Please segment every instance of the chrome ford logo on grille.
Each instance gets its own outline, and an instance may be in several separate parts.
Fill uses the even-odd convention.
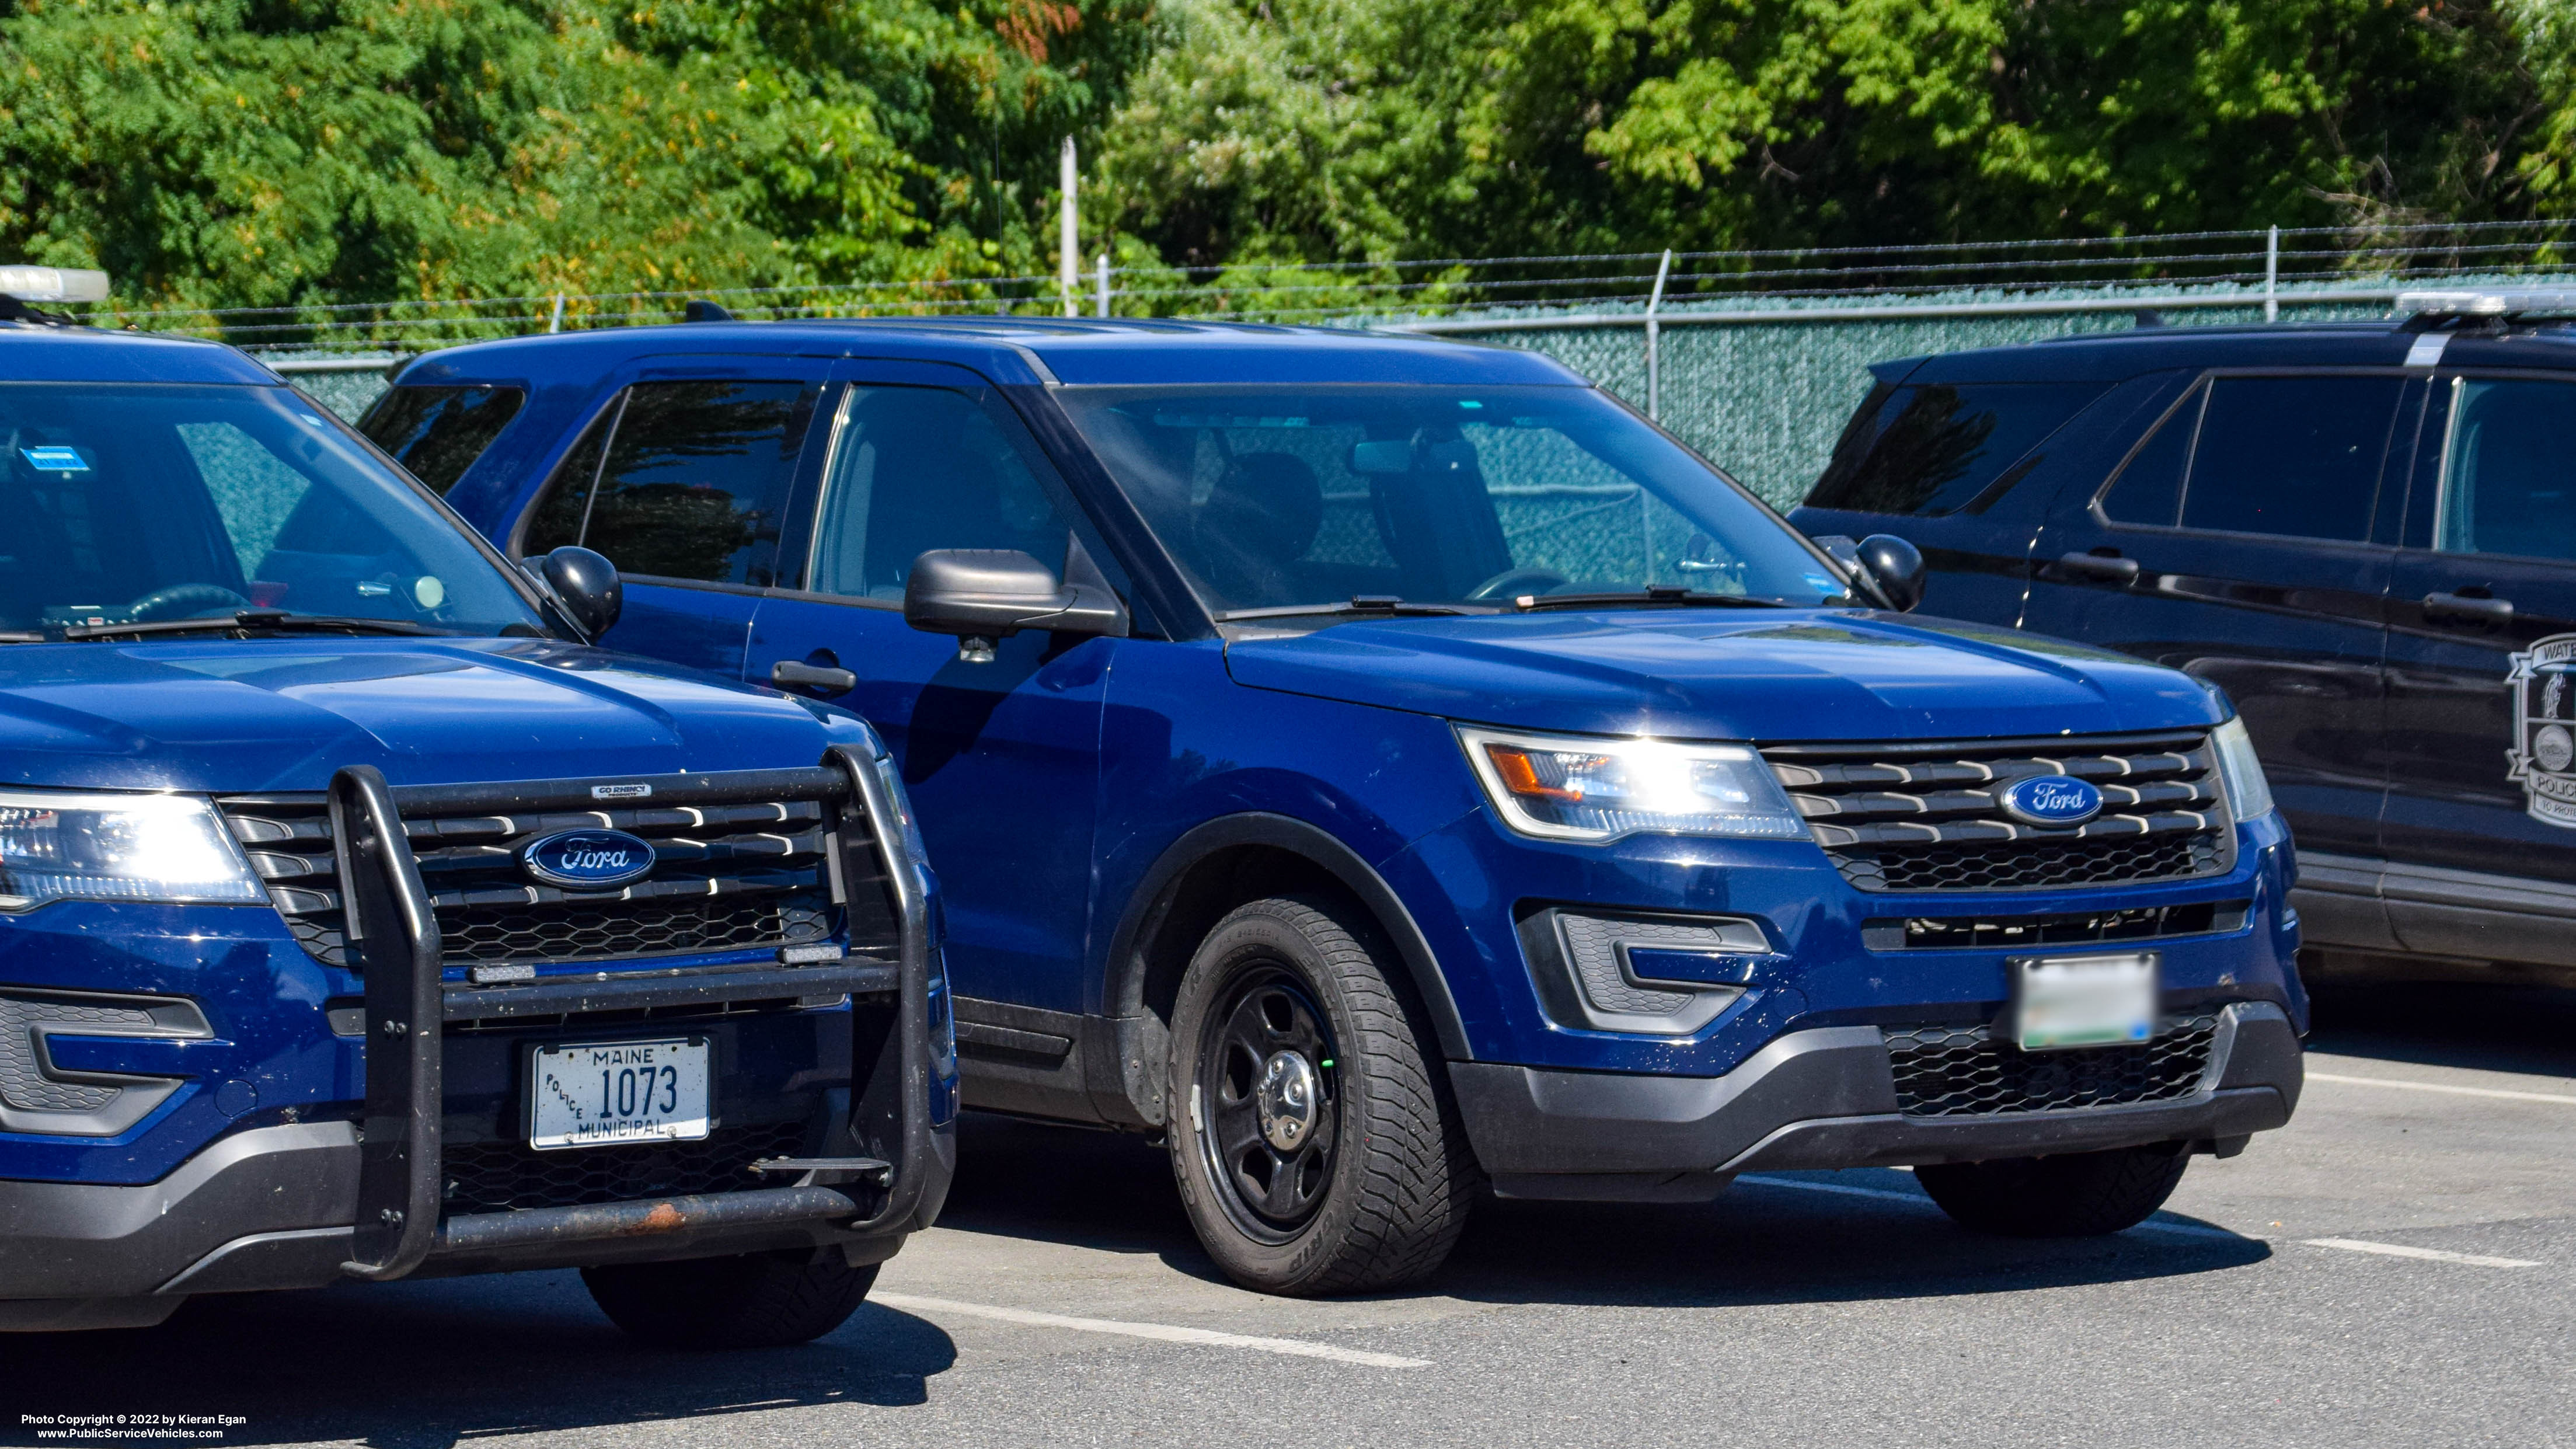
[[[614,890],[646,877],[654,867],[656,857],[652,843],[626,832],[603,829],[585,829],[555,833],[531,842],[519,852],[523,872],[540,883],[573,890]]]
[[[2100,790],[2085,781],[2062,775],[2030,777],[2016,782],[2002,793],[2001,803],[2006,813],[2024,823],[2042,826],[2077,826],[2099,815],[2104,803]]]

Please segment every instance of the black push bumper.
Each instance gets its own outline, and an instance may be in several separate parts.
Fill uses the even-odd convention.
[[[2303,1081],[2300,1044],[2285,1013],[2272,1004],[2239,1002],[2221,1012],[2207,1071],[2192,1096],[2149,1104],[1922,1118],[1901,1112],[1881,1030],[1867,1025],[1789,1032],[1722,1078],[1691,1078],[1555,1071],[1488,1063],[1452,1063],[1450,1069],[1470,1140],[1499,1192],[1512,1196],[1585,1200],[1693,1201],[1713,1196],[1736,1174],[1748,1171],[1911,1165],[2054,1154],[2174,1141],[2229,1147],[2251,1133],[2284,1126],[2294,1110]]]
[[[349,1123],[322,1123],[252,1129],[226,1137],[156,1184],[134,1186],[0,1180],[0,1331],[147,1326],[160,1321],[192,1294],[326,1286],[342,1278],[352,1251],[359,1165],[358,1135]],[[412,1276],[422,1277],[702,1257],[782,1249],[837,1247],[855,1264],[894,1255],[917,1220],[851,1231],[881,1191],[802,1186],[449,1218]],[[952,1161],[948,1134],[938,1134],[927,1170],[944,1182]]]
[[[954,1131],[931,1126],[928,1000],[932,928],[893,803],[867,760],[836,748],[821,767],[763,774],[802,785],[839,807],[840,879],[866,879],[859,853],[874,850],[890,882],[900,941],[898,960],[797,968],[602,973],[574,983],[474,989],[444,984],[438,928],[403,826],[400,805],[415,797],[488,810],[562,808],[588,799],[587,783],[392,790],[375,770],[354,767],[334,777],[331,802],[358,968],[366,983],[367,1097],[364,1124],[314,1123],[249,1129],[218,1140],[159,1182],[135,1187],[0,1179],[0,1331],[143,1326],[159,1322],[190,1294],[319,1286],[347,1277],[371,1280],[718,1256],[781,1249],[837,1247],[854,1265],[884,1260],[936,1217],[954,1171]],[[642,1200],[456,1216],[441,1214],[444,1023],[814,994],[891,995],[893,1024],[886,1041],[854,1040],[846,1120],[822,1124],[812,1136],[871,1154],[813,1161],[793,1184]],[[655,798],[681,804],[739,787],[740,775],[661,784]]]

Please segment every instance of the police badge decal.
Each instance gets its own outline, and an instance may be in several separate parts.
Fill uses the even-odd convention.
[[[2515,748],[2509,751],[2510,779],[2523,785],[2529,816],[2553,826],[2576,829],[2576,716],[2576,634],[2559,634],[2536,640],[2528,651],[2512,654],[2508,682],[2515,700]]]

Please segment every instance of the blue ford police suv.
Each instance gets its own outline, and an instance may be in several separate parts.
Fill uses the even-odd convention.
[[[608,1316],[643,1339],[716,1346],[800,1342],[844,1320],[907,1234],[935,1218],[951,1175],[955,1085],[934,896],[901,785],[872,730],[849,712],[591,647],[620,608],[615,572],[597,554],[566,548],[527,571],[504,560],[374,449],[252,360],[217,344],[97,333],[0,297],[0,1321],[0,1330],[155,1324],[192,1294],[577,1265]]]
[[[2155,1210],[2195,1152],[2228,1153],[2289,1118],[2301,1081],[2290,844],[2223,695],[2175,671],[2014,631],[1903,616],[1923,564],[1894,538],[1828,553],[1604,392],[1534,354],[1346,332],[1190,324],[992,319],[744,324],[723,320],[457,347],[413,362],[362,425],[514,555],[585,546],[613,558],[629,590],[618,646],[848,704],[886,736],[943,879],[968,1105],[1161,1134],[1201,1240],[1239,1282],[1291,1294],[1383,1287],[1434,1269],[1479,1191],[1558,1199],[1696,1200],[1748,1170],[1903,1163],[1963,1223],[2029,1235],[2116,1231]]]

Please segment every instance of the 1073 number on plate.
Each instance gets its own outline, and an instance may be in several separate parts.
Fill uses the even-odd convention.
[[[710,1127],[710,1046],[704,1038],[539,1046],[532,1054],[529,1145],[540,1150],[707,1138]]]

